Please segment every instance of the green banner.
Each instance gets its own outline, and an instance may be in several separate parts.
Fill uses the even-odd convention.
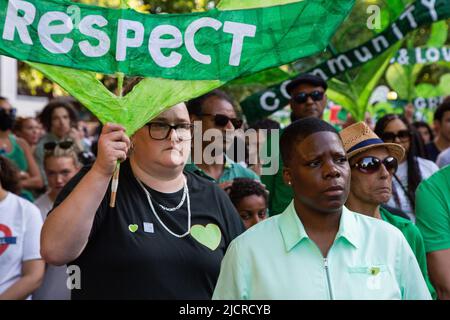
[[[440,62],[438,61],[450,62],[450,47],[443,47],[439,48],[424,48],[404,49],[400,49],[394,58],[391,60],[391,64],[396,63],[403,65],[426,64]]]
[[[130,9],[112,9],[85,5],[62,0],[0,0],[0,35],[0,53],[21,60],[43,63],[109,74],[120,72],[128,76],[156,77],[180,80],[215,80],[228,81],[237,77],[254,73],[267,68],[284,64],[315,53],[325,48],[331,37],[352,8],[354,0],[337,0],[332,2],[324,0],[299,1],[284,5],[252,9],[223,11],[216,9],[201,13],[157,15],[143,14]]]
[[[360,66],[369,61],[374,59],[383,53],[390,47],[406,36],[406,34],[422,26],[427,25],[440,20],[450,18],[450,0],[418,0],[407,7],[397,20],[390,25],[386,30],[363,44],[355,48],[342,53],[336,54],[331,58],[317,66],[310,69],[306,72],[318,75],[327,80],[353,68]],[[290,99],[289,95],[286,91],[286,87],[293,77],[281,83],[270,87],[265,90],[252,95],[240,102],[241,106],[248,122],[250,123],[266,117],[276,111],[281,109],[287,105]]]

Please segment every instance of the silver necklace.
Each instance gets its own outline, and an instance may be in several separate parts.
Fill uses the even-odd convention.
[[[141,187],[144,191],[147,197],[147,199],[153,213],[159,222],[166,230],[167,231],[174,236],[180,238],[182,238],[186,236],[190,233],[191,225],[191,220],[190,199],[186,179],[184,181],[184,189],[185,194],[183,197],[188,200],[187,201],[188,221],[188,227],[186,232],[180,235],[175,233],[168,228],[162,221],[158,215],[155,210],[151,199],[151,195],[138,178],[136,178],[136,179]],[[169,210],[167,211],[172,211],[177,210],[175,209],[173,210]],[[181,207],[182,203],[178,206]],[[184,203],[184,200],[181,201]],[[169,208],[172,209],[174,208]]]
[[[161,209],[165,210],[166,211],[172,212],[177,210],[184,204],[187,194],[187,185],[188,184],[184,183],[183,191],[183,195],[182,198],[180,202],[177,206],[173,208],[169,208],[164,206],[160,204],[155,201]]]

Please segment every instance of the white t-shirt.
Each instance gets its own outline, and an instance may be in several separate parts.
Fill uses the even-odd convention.
[[[53,207],[53,203],[49,197],[47,192],[35,200],[34,204],[39,208],[43,220],[44,222],[46,218],[48,213],[52,208]]]
[[[450,164],[450,148],[448,148],[446,149],[440,153],[436,161],[436,163],[440,169],[441,168]]]
[[[22,262],[37,259],[41,259],[40,250],[40,234],[43,223],[39,209],[32,203],[12,193],[7,193],[6,198],[0,202],[0,294],[5,291],[21,277],[22,271]]]
[[[415,224],[415,215],[411,206],[411,204],[407,196],[395,178],[392,179],[393,185],[393,193],[396,189],[399,198],[400,208],[396,203],[393,195],[390,199],[386,205],[402,210]],[[439,169],[435,163],[429,160],[417,157],[418,164],[422,179],[422,180],[426,179]],[[408,180],[407,175],[408,167],[407,160],[399,165],[398,169],[396,174],[402,184],[404,189],[407,190],[408,186]]]
[[[67,268],[66,265],[62,266],[55,266],[47,264],[45,273],[43,281],[41,285],[33,294],[33,300],[70,300],[71,296],[71,293],[66,284],[68,276],[66,272]],[[53,203],[49,197],[47,193],[41,196],[35,201],[35,205],[37,205],[41,212],[42,217],[44,221],[47,217],[48,213],[53,207]]]

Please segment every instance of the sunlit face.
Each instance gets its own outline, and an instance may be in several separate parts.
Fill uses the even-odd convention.
[[[438,131],[440,136],[445,139],[445,140],[450,142],[450,111],[445,111],[447,112],[444,112],[441,122],[435,121],[435,125],[437,130]]]
[[[391,121],[390,121],[386,127],[385,128],[383,134],[386,133],[392,133],[396,135],[401,131],[408,131],[408,128],[401,119],[395,119]],[[397,137],[396,137],[394,141],[384,141],[387,142],[394,142],[399,144],[404,148],[406,153],[408,153],[410,148],[410,137],[401,138]]]
[[[253,195],[247,196],[241,199],[237,205],[236,208],[246,228],[247,229],[260,222],[267,218],[267,206],[265,198],[262,196],[257,195]]]
[[[32,118],[27,118],[29,119],[24,120],[20,132],[17,132],[17,135],[24,139],[31,145],[36,145],[38,141],[40,138],[40,126],[37,120]]]
[[[169,136],[166,139],[160,140],[153,139],[150,135],[149,126],[144,126],[136,132],[132,139],[134,146],[134,151],[132,155],[141,165],[155,169],[153,170],[168,169],[178,169],[182,170],[189,156],[190,150],[191,139],[187,140],[180,137],[175,130],[171,129]],[[185,104],[181,103],[162,113],[150,122],[173,125],[184,124],[190,124],[190,118]]]
[[[299,85],[293,89],[292,88],[290,103],[292,111],[292,116],[293,120],[302,119],[308,117],[316,117],[321,119],[327,102],[327,98],[323,88],[319,86],[315,86],[308,84],[304,83]],[[315,91],[319,92],[324,93],[322,100],[314,101],[309,95],[305,103],[301,103],[296,102],[294,98],[301,93],[305,93],[310,94]]]
[[[55,157],[51,156],[45,160],[45,172],[47,177],[50,190],[56,194],[58,194],[62,189],[79,170],[79,167],[77,167],[73,158],[71,157]]]
[[[421,136],[422,138],[424,143],[426,144],[430,142],[431,142],[431,138],[430,133],[427,127],[421,126],[422,127],[418,127],[417,130]]]
[[[53,110],[51,117],[51,131],[56,137],[61,138],[65,137],[70,131],[71,127],[71,120],[69,114],[69,113],[66,108],[62,107],[58,107]]]
[[[294,191],[294,197],[296,201],[311,209],[321,213],[335,213],[340,211],[346,200],[349,192],[350,182],[350,168],[342,142],[337,134],[332,132],[316,132],[295,145],[291,161],[283,169],[283,175],[285,182],[290,182]]]
[[[388,202],[392,193],[392,176],[393,172],[389,172],[384,165],[381,165],[379,170],[373,173],[363,173],[357,168],[351,168],[351,183],[350,194],[352,198],[362,203],[368,204],[379,205]],[[381,160],[383,160],[390,156],[386,148],[382,147],[374,148],[361,153],[351,158],[350,161],[351,166],[353,167],[355,163],[366,157],[375,157]]]

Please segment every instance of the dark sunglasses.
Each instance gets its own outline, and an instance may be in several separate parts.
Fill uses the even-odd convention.
[[[296,103],[305,103],[308,99],[310,96],[313,101],[318,101],[322,100],[324,96],[324,92],[320,91],[314,91],[310,93],[301,92],[292,98]]]
[[[386,169],[390,174],[394,174],[397,171],[398,165],[397,159],[391,156],[390,156],[382,160],[376,157],[371,156],[365,157],[361,159],[351,166],[351,168],[357,168],[361,173],[370,174],[376,173],[380,170],[382,163]]]
[[[399,140],[404,140],[409,139],[411,135],[409,131],[407,130],[400,130],[400,131],[396,133],[390,132],[386,132],[381,135],[382,140],[385,142],[393,142],[398,136]]]
[[[61,149],[68,149],[72,147],[74,143],[70,140],[63,140],[65,141],[57,142],[48,142],[44,144],[44,150],[49,151],[53,151],[57,146]]]
[[[210,114],[202,113],[202,116],[211,116],[215,119],[214,120],[215,125],[220,127],[224,127],[229,123],[227,122],[231,122],[234,128],[237,129],[238,129],[242,127],[243,122],[241,119],[235,118],[231,118],[225,115],[219,114]]]

